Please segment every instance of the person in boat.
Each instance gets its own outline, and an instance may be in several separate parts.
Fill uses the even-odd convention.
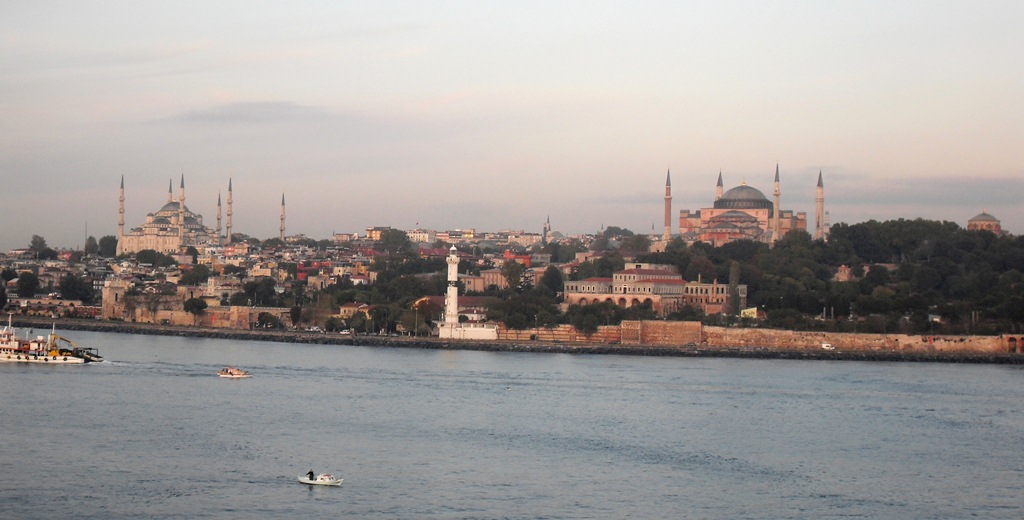
[[[311,481],[315,479],[315,475],[312,469],[307,473],[307,476],[310,481],[311,479]]]

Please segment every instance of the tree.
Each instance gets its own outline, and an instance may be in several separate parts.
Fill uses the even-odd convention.
[[[117,238],[111,235],[100,237],[98,244],[98,254],[105,258],[113,258],[116,254],[118,241]]]
[[[99,246],[97,241],[94,236],[89,236],[86,240],[84,246],[84,251],[85,255],[96,255],[99,250]]]
[[[91,284],[82,278],[71,273],[67,273],[61,278],[59,286],[61,297],[66,300],[80,300],[85,304],[89,304],[93,301],[94,293]]]
[[[41,236],[37,235],[32,235],[29,247],[29,249],[37,253],[37,254],[41,253],[47,249],[49,249],[46,242],[45,238]]]
[[[188,246],[185,252],[185,254],[191,257],[191,263],[196,265],[198,258],[199,251],[193,246]]]
[[[553,297],[562,291],[564,286],[562,278],[561,272],[557,267],[550,265],[545,270],[539,282],[538,289],[548,293],[548,295]]]
[[[211,273],[208,266],[200,264],[193,264],[190,268],[183,273],[178,284],[183,285],[197,286],[206,283]]]
[[[7,297],[6,289],[4,285],[0,285],[0,309],[5,308],[8,300]]]
[[[18,278],[18,273],[10,268],[4,268],[0,273],[0,279],[2,279],[5,284],[11,280]]]
[[[135,256],[136,261],[142,264],[148,264],[157,267],[166,267],[176,265],[176,261],[172,258],[164,254],[151,249],[147,249],[137,252]]]
[[[713,283],[717,278],[717,271],[711,260],[704,256],[696,256],[691,260],[687,269],[684,275],[685,279],[691,281],[700,281],[704,283]]]
[[[226,276],[239,274],[244,275],[247,270],[243,267],[231,264],[223,265],[222,274]]]
[[[23,298],[33,298],[40,288],[40,282],[37,275],[29,271],[23,271],[18,278],[17,291],[19,296]]]
[[[35,253],[37,258],[41,260],[51,260],[57,258],[57,252],[51,248],[48,247],[44,237],[37,235],[32,235],[31,241],[29,247],[29,249]]]
[[[183,303],[183,307],[185,311],[193,315],[193,324],[195,324],[199,316],[205,313],[208,305],[205,300],[198,298],[190,298]]]
[[[650,248],[651,244],[651,240],[647,235],[639,234],[626,238],[622,247],[628,251],[639,252],[647,252]]]
[[[357,311],[348,319],[347,323],[349,328],[354,331],[360,330],[364,330],[369,332],[368,323],[367,317],[365,313],[361,311]]]
[[[380,239],[377,243],[381,250],[390,256],[394,256],[399,254],[411,252],[412,244],[408,237],[407,233],[403,231],[395,229],[388,229],[381,232]]]
[[[257,280],[246,282],[243,287],[243,290],[247,299],[247,303],[252,306],[275,306],[279,305],[279,299],[275,288],[276,284],[273,278],[267,277],[262,277]]]
[[[267,312],[260,312],[257,318],[257,323],[259,327],[266,328],[281,328],[282,326],[281,320],[275,315],[271,313]]]
[[[179,285],[184,286],[199,286],[205,284],[208,279],[210,279],[210,268],[205,265],[199,264],[195,264],[190,266],[187,270],[181,273],[181,278],[178,282]]]
[[[501,273],[511,290],[522,292],[528,285],[528,280],[526,276],[527,270],[524,264],[513,261],[506,261],[501,269]]]

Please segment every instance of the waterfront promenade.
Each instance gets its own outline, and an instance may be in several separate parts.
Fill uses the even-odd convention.
[[[462,350],[607,355],[758,358],[769,359],[886,361],[919,362],[1024,364],[1024,354],[1000,352],[943,351],[900,351],[890,350],[793,348],[779,345],[711,346],[704,344],[656,345],[615,344],[579,342],[567,343],[526,340],[498,340],[490,341],[441,339],[434,337],[360,335],[267,329],[247,330],[190,327],[109,321],[73,319],[55,319],[22,316],[14,318],[14,325],[21,328],[32,328],[38,332],[55,324],[59,329],[70,331],[78,330],[147,335],[176,336],[305,344],[352,345],[388,348],[411,348],[445,350]],[[103,347],[95,345],[81,345],[87,347]]]

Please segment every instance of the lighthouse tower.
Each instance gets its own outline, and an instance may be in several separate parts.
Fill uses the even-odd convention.
[[[454,333],[454,329],[459,326],[458,313],[458,290],[457,286],[458,276],[458,265],[459,261],[454,244],[450,249],[446,262],[448,267],[447,276],[447,280],[448,284],[445,299],[445,309],[443,329],[441,333],[442,337],[455,337]]]

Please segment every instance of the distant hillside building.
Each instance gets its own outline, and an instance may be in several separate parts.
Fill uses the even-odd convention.
[[[774,181],[773,200],[769,200],[761,191],[744,183],[725,192],[720,172],[716,189],[716,198],[711,207],[693,211],[680,209],[679,218],[680,234],[686,242],[705,242],[717,247],[729,242],[746,239],[770,244],[780,239],[793,229],[807,231],[807,213],[780,209],[780,184],[779,169],[777,164]],[[827,238],[827,219],[823,214],[824,203],[822,179],[819,171],[816,204],[816,238]],[[671,200],[666,194],[666,201]]]
[[[202,215],[192,212],[185,204],[185,193],[184,176],[181,177],[179,198],[175,201],[169,182],[167,201],[157,212],[147,214],[146,222],[140,226],[132,229],[126,233],[124,229],[124,180],[122,176],[120,191],[117,254],[129,254],[149,249],[166,254],[180,253],[190,245],[198,248],[202,246],[221,245],[220,232],[220,198],[218,194],[217,230],[212,230],[204,225]],[[229,182],[228,195],[228,237],[231,231],[231,187]]]
[[[975,216],[968,221],[967,229],[973,231],[983,230],[991,232],[998,235],[1003,234],[1000,220],[983,210],[982,213]]]
[[[687,282],[670,266],[643,264],[635,264],[630,268],[614,273],[612,278],[593,278],[577,281],[567,281],[564,285],[564,300],[567,305],[585,305],[608,302],[627,308],[649,304],[656,314],[663,316],[676,312],[686,305],[700,309],[706,314],[728,312],[731,306],[729,286],[725,284],[696,282]],[[738,308],[745,308],[747,299],[747,285],[737,285],[735,297],[739,299]]]

